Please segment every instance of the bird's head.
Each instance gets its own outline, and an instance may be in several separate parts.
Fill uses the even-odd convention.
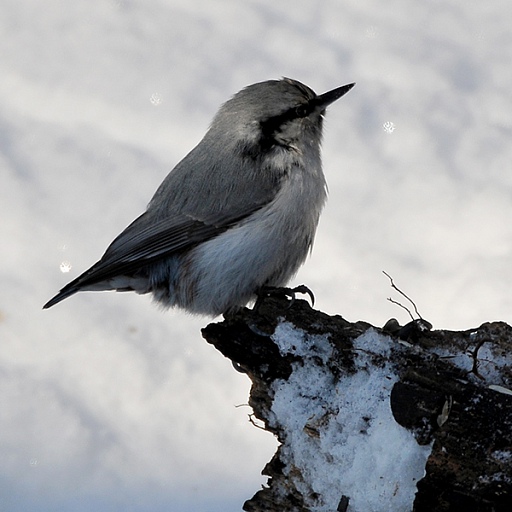
[[[344,85],[318,96],[313,90],[298,81],[287,78],[279,80],[272,80],[253,84],[241,90],[222,106],[213,121],[210,131],[226,141],[234,142],[247,154],[257,156],[277,148],[284,148],[301,152],[304,145],[319,147],[321,141],[323,116],[327,107],[349,91],[355,84]]]

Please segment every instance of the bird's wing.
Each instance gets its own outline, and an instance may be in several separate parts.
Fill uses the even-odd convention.
[[[223,217],[219,216],[203,221],[195,219],[188,215],[182,214],[174,214],[170,217],[154,221],[150,213],[146,212],[129,225],[110,245],[101,259],[93,266],[63,288],[56,296],[42,307],[46,309],[50,307],[87,286],[93,285],[121,275],[129,275],[144,266],[167,257],[171,254],[185,250],[214,237],[225,231],[244,218],[249,216],[264,205],[252,203],[245,211],[238,211],[236,217]]]
[[[161,259],[171,254],[188,248],[221,233],[230,227],[233,222],[218,224],[207,223],[182,214],[175,215],[171,217],[153,221],[148,213],[144,213],[125,229],[111,244],[98,264],[98,272],[101,266],[110,267],[115,266],[117,271],[122,265],[122,271],[127,272],[134,270],[142,265]]]

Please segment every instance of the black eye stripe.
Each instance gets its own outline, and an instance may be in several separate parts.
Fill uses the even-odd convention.
[[[280,114],[267,119],[260,123],[262,131],[263,137],[271,137],[282,125],[295,119],[305,118],[313,112],[315,105],[311,102],[307,102],[293,107],[285,111]]]
[[[298,106],[294,109],[296,117],[301,118],[307,117],[312,111],[311,105],[312,104],[308,103],[307,104],[303,104]]]

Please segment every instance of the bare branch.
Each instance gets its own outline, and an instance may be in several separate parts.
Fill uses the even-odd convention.
[[[395,304],[407,311],[413,321],[415,320],[410,310],[405,306],[397,301],[393,300],[392,298],[388,297],[387,300],[394,304]]]
[[[393,279],[387,272],[383,271],[382,272],[389,278],[391,287],[404,297],[411,303],[413,307],[415,312],[420,319],[422,319],[422,317],[417,308],[415,303],[406,294],[395,285]],[[399,305],[408,311],[412,319],[414,320],[413,316],[407,308],[395,301],[391,301],[398,305]]]

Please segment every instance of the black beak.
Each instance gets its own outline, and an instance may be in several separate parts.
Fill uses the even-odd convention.
[[[317,108],[322,110],[332,103],[340,98],[344,95],[351,90],[355,83],[351,83],[334,89],[318,96],[315,98],[314,102]]]

